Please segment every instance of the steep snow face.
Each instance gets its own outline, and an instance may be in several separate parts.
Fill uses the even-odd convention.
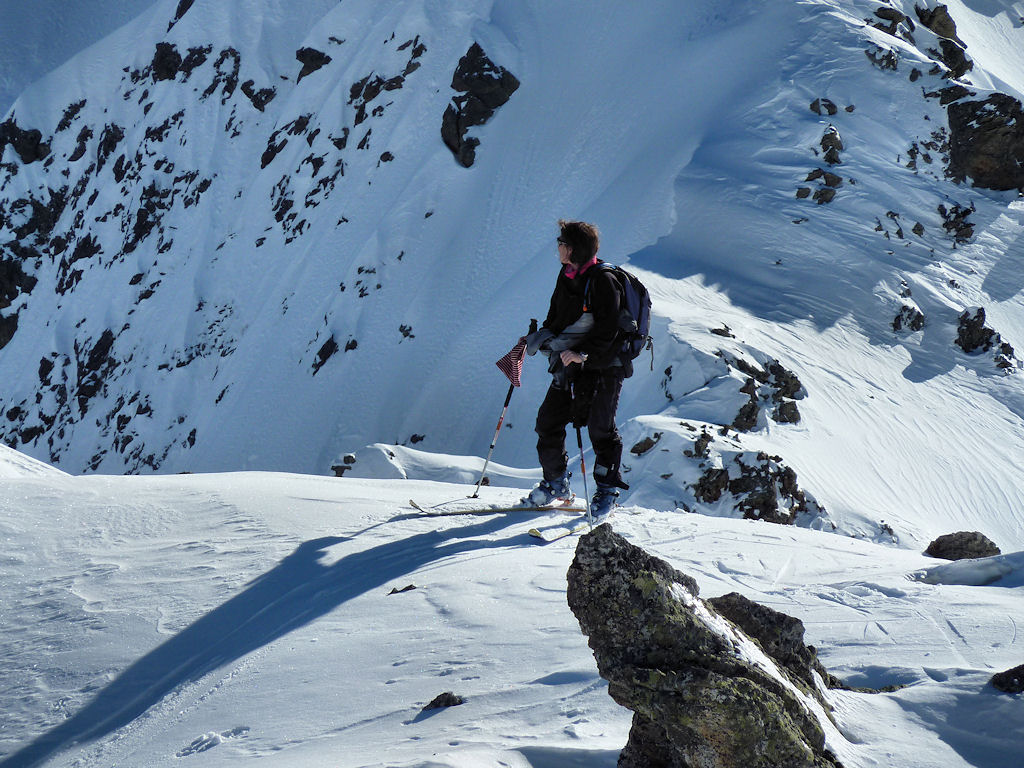
[[[70,3],[63,0],[34,0],[30,3],[19,0],[0,0],[0,73],[0,117],[5,114],[18,96],[25,88],[54,69],[85,48],[95,43],[147,9],[156,0],[78,0]]]
[[[1024,497],[1013,459],[1024,447],[1024,396],[1015,349],[1024,344],[1024,320],[1013,263],[1024,231],[1024,208],[1013,193],[991,193],[946,179],[946,99],[1023,93],[1021,3],[946,3],[974,68],[951,81],[945,41],[920,21],[914,3],[856,0],[656,4],[505,2],[312,2],[165,0],[31,89],[15,104],[0,176],[2,270],[0,427],[7,442],[70,471],[129,472],[266,468],[320,472],[371,442],[407,444],[435,453],[482,454],[491,436],[507,384],[492,364],[545,309],[555,274],[554,220],[566,216],[596,221],[603,230],[602,256],[634,266],[655,295],[655,353],[639,360],[620,407],[636,503],[782,517],[870,536],[928,537],[909,521],[931,519],[939,532],[970,524],[985,507],[1021,509]],[[468,131],[480,141],[473,167],[462,168],[440,139],[442,115],[455,97],[451,74],[474,43],[521,84],[489,121]],[[526,384],[513,400],[495,458],[515,467],[533,465],[532,415],[546,385],[543,360],[528,360]],[[987,347],[957,347],[959,317],[984,307]],[[1024,543],[1021,519],[1009,514],[992,538]]]

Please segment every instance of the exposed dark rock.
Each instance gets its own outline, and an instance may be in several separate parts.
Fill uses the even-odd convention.
[[[241,84],[240,89],[258,111],[264,111],[266,105],[270,103],[276,95],[276,89],[272,88],[264,88],[257,91],[254,86],[254,80],[247,80]]]
[[[902,24],[906,29],[903,37],[912,40],[909,34],[915,29],[913,21],[903,13],[893,8],[886,6],[882,6],[874,10],[874,15],[888,24],[873,22],[873,26],[893,36],[898,36],[897,33],[901,31],[899,28]]]
[[[92,129],[88,126],[83,126],[77,138],[77,146],[72,155],[68,157],[69,162],[74,162],[80,159],[84,156],[87,149],[87,142],[94,136]]]
[[[839,153],[844,149],[844,145],[838,131],[834,126],[830,125],[824,133],[820,143],[824,159],[828,164],[834,165],[842,163]]]
[[[205,63],[212,50],[212,45],[196,47],[189,48],[188,52],[178,68],[178,71],[184,74],[184,80],[188,80],[194,69]]]
[[[957,243],[967,242],[974,234],[974,225],[969,221],[969,217],[976,211],[973,202],[970,207],[963,207],[958,204],[949,209],[941,203],[937,209],[943,219],[943,228],[952,235]]]
[[[169,24],[168,31],[183,17],[193,4],[194,0],[179,0],[175,15]]]
[[[954,79],[962,78],[965,74],[973,69],[974,63],[966,55],[965,47],[960,43],[947,39],[941,39],[939,56],[949,71],[948,76]]]
[[[825,113],[831,116],[837,115],[838,109],[834,102],[829,99],[816,98],[811,104],[809,109],[819,115]]]
[[[932,9],[925,8],[915,5],[915,11],[921,23],[941,38],[957,42],[961,47],[966,48],[966,44],[958,38],[955,23],[950,14],[947,6],[941,4]]]
[[[903,305],[899,313],[893,320],[892,325],[894,332],[900,332],[906,329],[912,332],[920,331],[925,326],[925,315],[918,309],[908,305]]]
[[[706,600],[721,615],[727,618],[760,644],[763,650],[806,686],[806,692],[818,696],[815,674],[830,688],[840,688],[843,684],[826,670],[817,657],[815,648],[805,644],[804,635],[805,629],[802,621],[751,600],[736,592],[717,597],[713,597]],[[822,697],[821,702],[827,709],[828,703]]]
[[[990,681],[993,686],[998,690],[1006,693],[1015,694],[1024,693],[1024,664],[1012,669],[997,674],[992,677]]]
[[[970,532],[963,531],[941,536],[931,542],[925,552],[928,556],[950,560],[972,559],[995,556],[1001,554],[1000,548],[988,538],[978,531]]]
[[[773,413],[773,419],[779,423],[790,423],[794,424],[800,422],[801,418],[797,405],[791,401],[787,401],[780,404]]]
[[[433,700],[423,707],[422,711],[428,711],[436,709],[452,707],[462,705],[466,701],[461,697],[449,691],[438,695]]]
[[[46,158],[50,153],[50,145],[43,141],[42,133],[37,129],[23,129],[16,124],[12,117],[0,124],[0,157],[8,144],[12,147],[20,159],[22,163],[27,165]]]
[[[221,51],[214,65],[215,73],[214,78],[200,98],[204,100],[215,93],[217,89],[221,88],[221,103],[225,104],[231,97],[238,86],[241,57],[240,53],[233,48],[226,48]]]
[[[97,158],[96,169],[97,173],[102,169],[109,158],[113,153],[124,136],[124,129],[115,124],[106,125],[100,137],[97,152]]]
[[[970,309],[966,310],[959,316],[958,335],[955,343],[968,354],[973,354],[990,350],[999,340],[999,334],[992,329],[985,326],[986,316],[984,308],[978,307],[972,314]]]
[[[75,343],[77,362],[77,369],[78,386],[76,395],[81,413],[85,413],[88,401],[100,391],[105,380],[119,363],[112,357],[111,352],[115,338],[112,330],[106,329],[91,349],[82,347]]]
[[[317,353],[317,358],[313,365],[313,375],[315,375],[320,369],[335,353],[339,351],[339,347],[333,335],[321,346]]]
[[[815,191],[813,198],[819,205],[830,203],[835,198],[836,192],[835,188],[824,187]]]
[[[153,81],[174,80],[183,61],[182,57],[175,45],[165,42],[156,43],[156,51],[151,65]]]
[[[839,762],[826,750],[820,703],[807,693],[808,686],[803,677],[789,672],[782,660],[752,662],[759,649],[739,628],[722,620],[712,606],[698,598],[699,590],[694,579],[626,541],[606,524],[581,537],[568,576],[567,599],[594,653],[600,674],[609,682],[609,693],[617,703],[635,712],[629,741],[619,758],[619,768],[683,767],[688,768],[834,768]],[[790,645],[796,633],[793,623],[783,621],[765,631],[770,648],[782,651],[793,666],[808,653],[798,654]],[[755,613],[728,599],[722,602],[749,617]]]
[[[304,78],[328,64],[332,60],[330,56],[316,49],[308,47],[304,47],[296,51],[296,59],[303,65],[296,81],[298,83]]]
[[[56,129],[58,133],[68,129],[86,104],[86,99],[71,104],[66,108],[62,117]]]
[[[948,111],[950,134],[949,175],[959,182],[969,177],[975,186],[996,190],[1024,189],[1024,110],[1019,100],[1005,94],[995,93],[982,101],[959,101],[950,105]]]
[[[781,457],[760,453],[740,452],[722,467],[709,467],[691,487],[697,500],[704,503],[718,503],[727,492],[733,496],[733,505],[747,519],[756,519],[779,524],[793,524],[800,514],[825,515],[825,510],[798,486],[796,471],[783,464]]]
[[[13,338],[16,333],[18,325],[18,318],[17,314],[5,315],[0,313],[0,349],[3,349]]]
[[[640,456],[650,451],[658,442],[662,436],[662,433],[657,432],[652,436],[648,436],[637,442],[630,450],[630,452],[638,456]]]
[[[0,258],[0,309],[6,309],[21,293],[30,293],[37,283],[37,279],[25,272],[21,261],[10,258]]]
[[[898,67],[898,62],[899,58],[897,52],[889,48],[885,48],[877,46],[873,49],[866,49],[865,53],[871,62],[876,66],[883,70],[897,71]]]
[[[519,86],[519,80],[508,71],[491,61],[477,43],[473,43],[466,55],[462,57],[453,76],[451,87],[462,94],[454,97],[444,113],[441,131],[442,139],[463,166],[469,167],[473,164],[479,139],[467,136],[468,129],[486,123],[500,106],[504,105]]]

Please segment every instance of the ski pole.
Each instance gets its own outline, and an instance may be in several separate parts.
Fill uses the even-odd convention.
[[[488,465],[496,445],[497,439],[505,417],[514,389],[514,384],[510,384],[501,414],[484,465],[481,475],[473,495],[468,498],[478,498],[479,490],[483,482]]]
[[[586,473],[581,427],[574,425],[577,437],[577,443],[580,454],[580,459],[581,473],[583,477],[585,500],[587,514],[589,527],[592,532],[593,528],[593,519],[589,499],[590,499]],[[570,387],[571,399],[575,402],[575,393],[574,382],[570,382]]]
[[[469,498],[478,498],[480,488],[482,484],[498,438],[515,387],[514,382],[510,384],[492,441],[482,470],[481,475],[474,492]],[[537,320],[532,318],[529,327],[529,334],[534,334],[537,330]]]

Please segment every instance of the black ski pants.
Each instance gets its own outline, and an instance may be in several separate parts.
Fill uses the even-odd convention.
[[[537,450],[545,479],[553,481],[563,477],[567,469],[568,456],[565,447],[566,429],[569,424],[586,425],[595,454],[594,477],[598,484],[625,488],[620,473],[622,441],[615,423],[616,413],[624,375],[622,367],[617,366],[597,371],[585,371],[576,377],[573,390],[552,385],[538,411],[535,429],[538,435]]]

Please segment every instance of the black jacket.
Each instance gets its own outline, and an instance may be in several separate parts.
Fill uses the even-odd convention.
[[[592,313],[594,318],[593,328],[573,349],[588,356],[585,368],[595,370],[606,368],[617,363],[620,346],[618,342],[621,290],[615,277],[606,270],[599,268],[603,262],[599,261],[584,273],[571,279],[566,276],[564,267],[559,274],[543,327],[557,334],[576,321],[584,311]]]

